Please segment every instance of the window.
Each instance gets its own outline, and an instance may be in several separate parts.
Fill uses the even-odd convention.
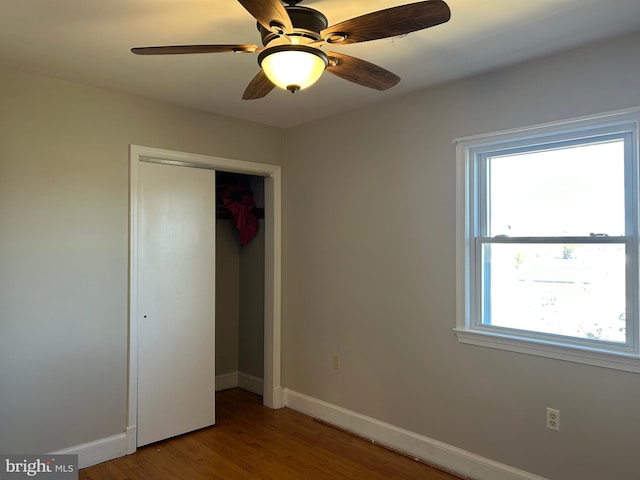
[[[525,129],[460,139],[456,140],[458,177],[457,325],[455,331],[461,342],[640,372],[639,312],[638,191],[638,128],[640,110],[630,110]]]

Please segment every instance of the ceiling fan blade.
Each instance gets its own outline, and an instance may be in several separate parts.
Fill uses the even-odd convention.
[[[180,54],[211,53],[218,53],[233,52],[237,53],[244,52],[255,52],[259,48],[255,45],[243,44],[230,44],[226,45],[191,45],[169,46],[137,47],[131,49],[132,53],[140,55],[157,55]]]
[[[265,73],[261,69],[260,72],[254,77],[245,90],[243,96],[243,100],[249,100],[262,98],[272,91],[275,86],[267,77]]]
[[[266,29],[277,34],[289,33],[293,33],[293,26],[288,13],[280,0],[238,0],[241,5]]]
[[[393,7],[356,17],[331,26],[321,32],[322,38],[331,44],[345,44],[368,41],[402,35],[444,23],[450,19],[451,13],[447,4],[441,0],[429,0],[410,4]]]
[[[332,52],[325,52],[329,58],[329,64],[326,70],[335,75],[348,81],[367,87],[379,90],[386,90],[394,86],[399,83],[401,78],[383,68],[363,60],[343,54]]]

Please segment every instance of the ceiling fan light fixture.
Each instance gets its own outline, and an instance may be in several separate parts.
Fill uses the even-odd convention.
[[[282,45],[268,48],[261,52],[258,58],[258,62],[269,80],[278,87],[295,93],[312,85],[318,80],[329,63],[327,55],[319,49],[303,45]]]

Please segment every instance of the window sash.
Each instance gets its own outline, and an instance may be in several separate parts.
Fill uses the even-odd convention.
[[[634,180],[636,173],[633,145],[633,132],[621,130],[616,126],[615,128],[605,128],[579,135],[578,138],[567,138],[563,135],[553,136],[545,141],[544,137],[533,140],[524,140],[518,144],[514,144],[497,148],[486,148],[474,154],[474,167],[472,173],[476,179],[476,204],[474,232],[476,236],[490,236],[490,192],[489,163],[490,159],[496,157],[513,156],[525,153],[533,153],[557,150],[600,143],[604,143],[616,140],[622,140],[624,144],[625,235],[634,235],[634,227],[638,222],[635,215],[637,196],[633,186],[638,184]]]
[[[525,339],[555,342],[624,353],[632,353],[636,351],[637,324],[633,300],[635,296],[634,291],[637,284],[637,266],[637,254],[635,262],[629,253],[637,243],[633,237],[625,236],[577,236],[555,237],[515,237],[498,236],[494,237],[477,237],[474,242],[472,256],[474,292],[472,314],[468,327],[473,330],[503,334]],[[483,256],[484,246],[494,244],[509,244],[554,245],[574,244],[581,245],[624,245],[626,258],[625,267],[625,342],[619,342],[584,338],[576,336],[556,334],[532,329],[523,329],[492,325],[487,313],[488,305],[487,297],[490,293],[491,285],[487,285],[488,279]]]
[[[628,243],[632,240],[632,236],[601,236],[598,234],[595,235],[585,236],[543,236],[538,237],[534,236],[516,237],[498,235],[493,237],[485,237],[479,236],[475,238],[475,242],[486,243],[525,243],[542,244],[547,243],[551,244],[574,243],[602,244],[609,243]]]

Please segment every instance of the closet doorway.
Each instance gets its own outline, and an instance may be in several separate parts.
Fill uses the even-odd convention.
[[[216,208],[216,391],[238,387],[263,396],[264,349],[264,264],[265,240],[264,217],[264,177],[260,176],[217,171],[216,176],[217,203]]]
[[[130,283],[129,346],[129,376],[127,434],[127,453],[133,453],[138,446],[137,431],[139,412],[138,384],[140,371],[138,362],[139,346],[139,329],[144,313],[140,305],[141,279],[139,269],[139,263],[144,246],[140,241],[140,178],[142,174],[140,166],[143,162],[242,174],[262,177],[264,192],[264,259],[263,292],[264,300],[263,379],[262,392],[264,405],[273,408],[281,408],[284,404],[280,382],[280,342],[281,246],[281,171],[279,166],[200,155],[132,145],[130,150]],[[210,214],[215,215],[215,201]]]

